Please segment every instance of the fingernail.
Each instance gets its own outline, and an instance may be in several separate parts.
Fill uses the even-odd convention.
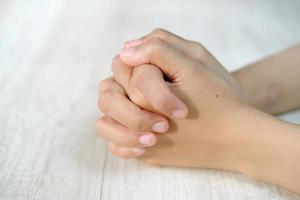
[[[145,149],[141,148],[132,148],[131,151],[138,156],[144,153],[145,151]]]
[[[174,113],[172,113],[174,117],[179,118],[185,118],[187,114],[187,111],[183,109],[176,109],[176,110],[172,112]]]
[[[166,124],[163,122],[157,122],[153,124],[152,129],[153,131],[157,132],[162,133],[166,132],[168,128]]]
[[[132,40],[125,42],[124,47],[127,48],[134,47],[138,46],[142,44],[142,41],[139,39],[134,39],[136,40]]]
[[[145,135],[143,135],[139,137],[139,140],[140,144],[150,146],[154,145],[156,141],[156,139],[153,135],[147,134]]]
[[[129,47],[131,48],[123,48],[120,53],[121,56],[124,57],[130,57],[134,54],[135,50],[135,48],[133,47]]]

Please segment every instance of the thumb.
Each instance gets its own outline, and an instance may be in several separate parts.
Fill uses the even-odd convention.
[[[177,97],[170,91],[168,84],[164,79],[162,72],[155,66],[147,64],[134,68],[132,75],[131,83],[133,87],[137,88],[138,90],[145,98],[153,108],[152,111],[161,113],[169,117],[184,118],[187,116],[188,110],[186,105]],[[133,102],[138,103],[139,102]]]
[[[138,46],[126,48],[123,48],[120,53],[120,57],[122,61],[128,65],[135,67],[144,64],[152,64],[158,67],[168,79],[172,82],[176,82],[185,78],[188,77],[189,72],[193,73],[192,67],[195,67],[191,64],[191,59],[189,59],[184,55],[164,41],[158,38],[154,38],[149,41]]]

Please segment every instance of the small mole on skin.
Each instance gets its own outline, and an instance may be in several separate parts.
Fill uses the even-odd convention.
[[[215,97],[218,98],[218,94],[216,94]]]

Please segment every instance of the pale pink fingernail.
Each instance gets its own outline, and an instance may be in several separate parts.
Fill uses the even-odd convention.
[[[131,151],[138,156],[144,153],[145,151],[145,149],[141,148],[132,148]]]
[[[166,124],[167,123],[161,122],[157,122],[153,124],[152,129],[152,130],[156,132],[163,133],[167,131],[168,127]]]
[[[120,56],[125,57],[129,57],[133,56],[135,52],[135,48],[133,47],[129,48],[123,48],[120,53]]]
[[[147,135],[143,135],[139,137],[139,143],[143,145],[151,146],[155,144],[156,140],[155,136],[151,134],[145,134]]]

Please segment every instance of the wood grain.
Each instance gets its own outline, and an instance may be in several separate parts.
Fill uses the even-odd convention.
[[[111,156],[106,150],[105,142],[96,138],[94,123],[99,114],[97,110],[97,85],[100,80],[110,75],[110,64],[113,57],[118,51],[125,40],[132,39],[148,32],[155,27],[163,27],[184,36],[201,42],[231,70],[292,45],[300,41],[300,4],[299,0],[281,1],[277,0],[255,1],[241,0],[237,1],[197,0],[186,1],[182,0],[153,1],[123,0],[85,0],[0,0],[0,199],[100,199],[104,200],[125,199],[136,200],[149,199],[232,199],[236,200],[247,199],[300,199],[298,195],[272,185],[248,179],[240,175],[221,171],[151,167],[135,160],[125,161]],[[300,123],[300,112],[283,116],[284,119]]]

